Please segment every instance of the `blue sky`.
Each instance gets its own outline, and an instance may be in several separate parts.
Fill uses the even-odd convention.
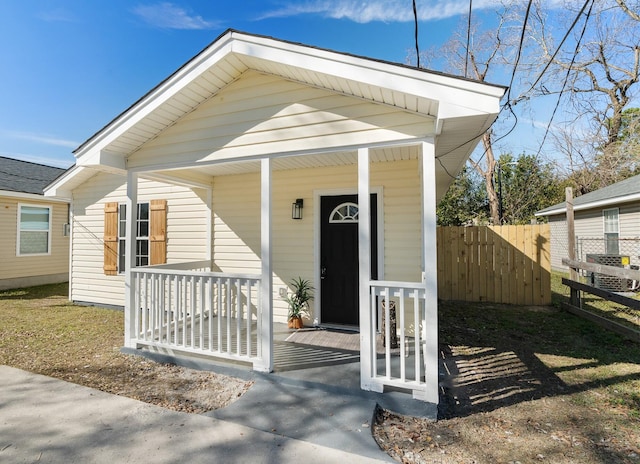
[[[204,48],[228,28],[385,60],[405,63],[415,49],[412,0],[218,0],[214,1],[96,0],[1,0],[0,8],[0,155],[67,168],[74,162],[72,151],[140,97]],[[465,20],[469,2],[453,0],[418,0],[420,50],[440,45]],[[475,14],[491,15],[500,2],[494,0],[475,0]],[[520,137],[517,153],[527,148]]]

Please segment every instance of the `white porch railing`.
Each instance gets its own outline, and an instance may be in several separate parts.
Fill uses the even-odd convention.
[[[425,381],[426,317],[426,292],[423,283],[414,283],[383,281],[370,281],[370,316],[377,324],[372,324],[371,340],[376,341],[379,331],[385,342],[383,348],[381,339],[371,344],[372,371],[371,376],[372,383],[382,388],[388,386],[412,390],[415,397],[423,397],[430,384]],[[391,321],[390,301],[395,305],[396,325],[398,348],[392,348],[391,344],[393,325]]]
[[[133,344],[174,351],[181,351],[246,362],[255,363],[262,358],[260,338],[261,324],[258,314],[260,309],[260,277],[252,275],[228,274],[210,272],[208,262],[194,262],[131,269],[134,292],[133,311],[131,315],[131,336]]]

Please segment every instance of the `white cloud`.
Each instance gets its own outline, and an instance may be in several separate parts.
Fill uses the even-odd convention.
[[[6,137],[11,138],[18,139],[55,146],[65,147],[74,149],[80,145],[77,141],[68,140],[59,138],[45,134],[37,134],[28,132],[10,131],[2,131],[0,134]]]
[[[166,29],[194,30],[207,29],[212,29],[219,25],[215,22],[206,20],[201,16],[193,14],[181,7],[169,2],[163,2],[154,4],[142,5],[136,7],[131,11],[146,22],[155,27]]]
[[[277,17],[287,17],[305,14],[316,14],[335,19],[347,19],[360,23],[366,23],[375,21],[390,22],[404,22],[413,21],[413,10],[410,2],[406,0],[373,0],[369,1],[357,0],[310,0],[305,2],[290,2],[281,8],[262,15],[261,19]],[[452,17],[467,13],[469,4],[467,0],[418,0],[417,5],[418,17],[423,21],[443,19]],[[502,6],[502,2],[498,0],[482,0],[474,2],[474,9],[483,9]]]
[[[409,0],[309,0],[305,1],[285,0],[281,8],[263,14],[259,19],[296,16],[306,14],[314,14],[335,19],[347,19],[359,23],[366,23],[375,21],[390,22],[408,22],[414,20],[412,4]],[[417,11],[420,20],[425,21],[444,19],[468,14],[469,0],[417,0]],[[474,0],[473,5],[474,11],[493,9],[501,9],[512,0]],[[550,8],[558,7],[567,0],[543,0],[544,4]]]

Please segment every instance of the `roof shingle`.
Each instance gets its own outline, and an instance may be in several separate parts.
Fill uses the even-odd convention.
[[[42,195],[45,187],[60,175],[65,172],[65,169],[34,163],[0,156],[0,190]]]

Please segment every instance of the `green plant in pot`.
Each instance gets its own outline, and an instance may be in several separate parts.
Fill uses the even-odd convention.
[[[313,299],[313,293],[314,289],[308,280],[299,277],[292,280],[290,284],[292,292],[287,294],[285,299],[288,304],[288,327],[298,329],[303,327],[302,316],[309,313],[310,306],[309,302]]]

